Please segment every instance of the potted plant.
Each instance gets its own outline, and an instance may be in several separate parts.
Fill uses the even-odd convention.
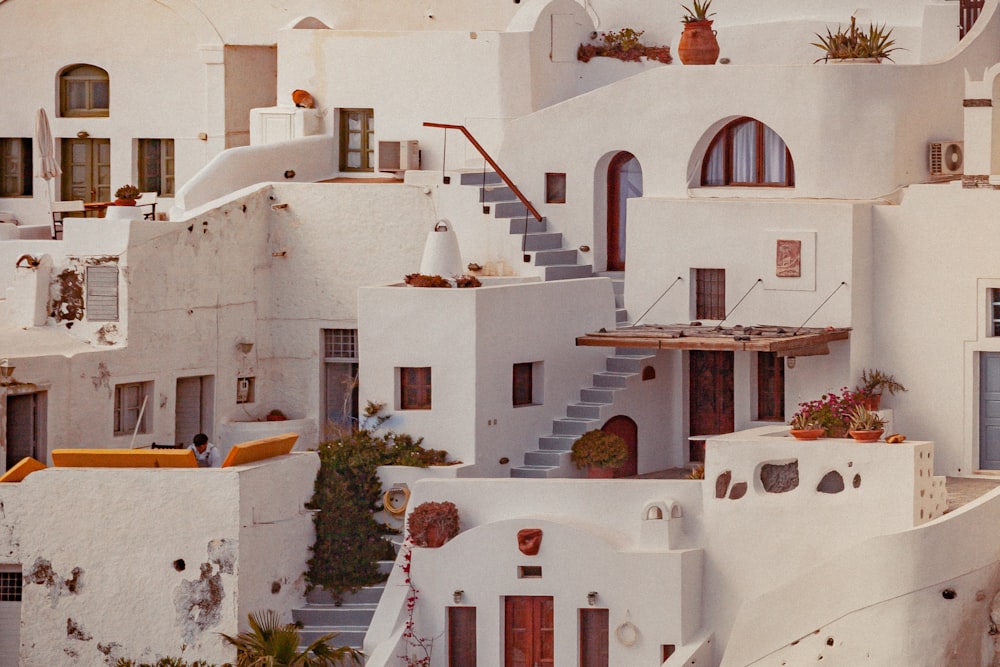
[[[850,423],[850,417],[854,408],[862,402],[861,393],[842,387],[840,393],[834,392],[823,394],[820,398],[798,404],[799,409],[792,421],[802,415],[800,423],[810,423],[824,429],[825,437],[847,437]]]
[[[416,273],[412,274],[408,274],[403,278],[406,285],[414,287],[423,287],[450,288],[451,285],[447,279],[439,275],[431,275]]]
[[[590,61],[593,57],[606,57],[618,59],[624,62],[639,62],[644,57],[648,60],[655,60],[668,65],[672,60],[668,46],[648,46],[639,41],[644,31],[637,31],[627,27],[616,31],[598,33],[593,31],[590,36],[592,41],[600,39],[600,43],[580,44],[577,56],[580,61],[585,63]]]
[[[826,433],[826,429],[816,418],[812,413],[801,410],[795,414],[790,422],[790,433],[795,439],[808,441],[815,440]]]
[[[142,196],[140,190],[135,185],[126,184],[116,190],[115,195],[116,198],[114,204],[116,206],[136,206],[136,200]]]
[[[856,26],[856,19],[852,15],[850,26],[845,32],[839,25],[837,31],[833,34],[828,27],[825,35],[816,34],[820,41],[811,44],[823,50],[825,55],[813,62],[828,62],[832,60],[836,62],[880,62],[883,58],[892,61],[890,54],[901,47],[894,47],[895,41],[890,37],[894,28],[886,28],[886,24],[878,25],[871,22],[867,31],[860,29]]]
[[[861,383],[857,390],[861,396],[866,407],[870,410],[878,410],[880,407],[882,394],[887,391],[891,396],[898,392],[904,392],[908,390],[891,375],[877,369],[863,369],[861,377]]]
[[[857,442],[874,442],[878,440],[884,431],[885,420],[878,415],[875,411],[870,410],[863,405],[857,404],[850,414],[849,433]]]
[[[407,520],[407,527],[412,543],[417,546],[435,548],[439,547],[457,535],[460,529],[458,511],[454,503],[448,501],[440,502],[429,501],[420,504],[413,509]]]
[[[628,457],[628,449],[624,439],[617,435],[597,429],[589,431],[580,436],[572,445],[570,458],[578,469],[587,468],[589,478],[611,478],[615,469],[621,467],[626,461]]]
[[[714,64],[718,57],[720,49],[716,36],[716,32],[712,29],[713,21],[709,19],[716,13],[708,11],[712,0],[706,0],[702,3],[698,0],[694,0],[692,7],[682,6],[686,13],[681,20],[684,25],[684,29],[678,44],[678,56],[682,63],[695,65]]]
[[[267,421],[283,421],[287,419],[286,415],[279,409],[272,409],[267,413],[266,418]]]

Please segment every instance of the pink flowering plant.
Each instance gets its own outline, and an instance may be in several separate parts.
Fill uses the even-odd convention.
[[[840,392],[831,392],[823,395],[817,399],[799,404],[799,409],[795,414],[790,422],[793,428],[799,429],[806,428],[823,428],[827,437],[844,437],[851,423],[852,414],[857,406],[862,404],[864,398],[861,392],[850,390],[846,387],[842,387]]]

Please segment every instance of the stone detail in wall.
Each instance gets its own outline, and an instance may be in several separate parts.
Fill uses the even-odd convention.
[[[83,279],[81,272],[68,268],[59,273],[56,279],[50,304],[49,314],[58,322],[68,322],[67,326],[71,326],[73,321],[82,320],[84,312]]]
[[[977,175],[971,174],[964,174],[962,177],[962,187],[967,189],[976,188],[992,188],[989,182],[989,174],[983,174]]]
[[[518,531],[517,536],[518,547],[521,553],[525,555],[532,556],[537,555],[542,541],[543,531],[538,528],[527,528]]]
[[[798,461],[794,460],[790,462],[782,464],[770,464],[766,463],[761,466],[760,473],[760,479],[766,493],[782,493],[796,489],[799,483]]]
[[[727,470],[718,476],[716,482],[716,499],[724,499],[727,495],[732,477],[732,472]]]
[[[988,98],[964,98],[963,101],[963,107],[992,107],[992,100]]]
[[[817,486],[817,492],[832,494],[839,493],[844,490],[845,486],[843,477],[838,471],[831,471],[825,474]]]
[[[745,496],[748,489],[748,485],[747,482],[736,482],[732,487],[730,491],[729,498],[732,500],[737,500],[742,498]]]
[[[174,591],[174,603],[177,614],[177,620],[186,642],[194,643],[198,637],[212,627],[218,626],[221,621],[221,606],[225,593],[220,572],[213,573],[212,563],[201,563],[199,579],[192,581],[182,581]]]

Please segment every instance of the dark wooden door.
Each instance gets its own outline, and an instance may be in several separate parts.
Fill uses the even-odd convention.
[[[642,196],[642,175],[641,168],[636,158],[629,152],[620,152],[612,158],[607,175],[607,271],[623,271],[625,267],[626,235],[626,208],[628,198]]]
[[[983,352],[980,356],[980,458],[979,469],[1000,469],[1000,353],[994,352]]]
[[[38,402],[36,393],[7,396],[7,426],[6,469],[8,470],[25,457],[32,457],[45,463],[45,457],[39,446],[38,411]]]
[[[619,415],[612,418],[602,427],[602,431],[617,435],[624,440],[628,449],[628,457],[624,465],[614,470],[613,477],[625,477],[637,475],[637,424],[630,417]]]
[[[551,667],[554,663],[554,627],[553,598],[545,596],[510,596],[505,598],[505,622],[504,667]]]
[[[693,350],[689,351],[689,420],[691,436],[728,433],[734,431],[734,354],[729,351],[714,351]],[[704,441],[691,441],[690,461],[704,461]]]

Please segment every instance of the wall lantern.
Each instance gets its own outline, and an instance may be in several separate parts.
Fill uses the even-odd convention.
[[[788,356],[787,358],[786,356],[786,362],[787,368],[791,369],[795,368],[796,362],[796,357],[792,356]]]
[[[595,606],[597,602],[598,593],[596,591],[592,591],[587,594],[587,601],[589,606]]]
[[[89,134],[86,130],[82,130],[77,133],[77,137],[81,139],[89,138]]]
[[[247,341],[245,339],[241,339],[236,343],[236,347],[238,351],[245,355],[250,353],[252,351],[254,344],[253,342]]]
[[[455,590],[453,593],[453,600],[454,604],[460,604],[463,598],[464,592],[463,590]]]

